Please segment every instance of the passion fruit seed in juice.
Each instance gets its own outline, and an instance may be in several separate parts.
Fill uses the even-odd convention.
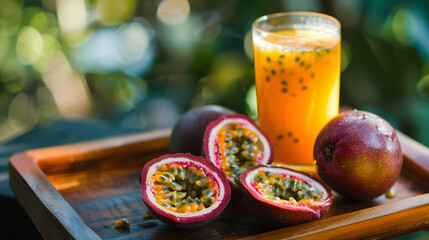
[[[271,172],[267,171],[260,171],[255,175],[254,180],[255,187],[263,196],[263,197],[269,200],[285,204],[310,204],[315,201],[320,200],[321,196],[315,189],[305,182],[299,179],[295,178],[291,178],[281,174],[275,174]]]
[[[213,180],[207,177],[203,169],[198,169],[191,166],[183,166],[176,164],[166,164],[161,166],[157,172],[152,176],[153,186],[152,192],[154,195],[157,203],[167,209],[174,212],[181,213],[201,211],[207,207],[210,207],[214,202],[215,197],[217,193],[217,187]]]
[[[257,135],[245,127],[235,125],[233,128],[229,129],[222,128],[217,135],[219,143],[218,144],[221,164],[226,175],[231,179],[232,183],[238,183],[241,173],[247,169],[254,166],[258,163],[257,159],[260,158],[263,152],[260,146],[261,144]]]
[[[313,160],[312,153],[313,145],[319,131],[326,123],[331,118],[338,114],[339,100],[340,46],[339,36],[332,35],[314,30],[282,30],[274,33],[264,38],[256,38],[254,42],[256,85],[258,104],[258,115],[259,125],[273,143],[275,147],[274,160],[278,162],[285,162],[295,164],[312,164]],[[274,35],[284,36],[285,38],[278,37]]]

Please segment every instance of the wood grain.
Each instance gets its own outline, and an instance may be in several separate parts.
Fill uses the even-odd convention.
[[[372,201],[362,202],[351,201],[335,195],[333,204],[327,214],[321,220],[271,231],[261,226],[249,213],[242,198],[235,196],[223,213],[211,223],[197,229],[176,229],[155,220],[156,225],[149,228],[142,228],[141,224],[145,222],[142,216],[147,209],[141,199],[140,188],[137,178],[144,164],[154,158],[167,152],[170,130],[158,131],[78,144],[34,150],[15,155],[11,158],[9,167],[11,187],[21,204],[29,214],[44,238],[49,239],[140,239],[144,238],[163,239],[181,238],[186,239],[235,239],[239,238],[252,239],[271,239],[290,238],[313,239],[321,238],[344,239],[355,239],[372,237],[387,238],[429,227],[429,187],[422,182],[429,182],[429,149],[402,134],[398,133],[404,154],[404,169],[395,186],[397,195],[393,200],[382,196]],[[128,231],[113,229],[113,221],[125,217],[131,221],[131,227]],[[314,174],[314,167],[289,166]]]

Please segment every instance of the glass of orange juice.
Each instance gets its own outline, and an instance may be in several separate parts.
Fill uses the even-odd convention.
[[[340,63],[341,50],[340,25],[339,21],[332,17],[324,14],[304,12],[287,12],[264,16],[258,19],[253,23],[252,32],[254,51],[255,77],[259,125],[271,141],[274,148],[274,163],[303,164],[313,164],[313,145],[320,130],[331,118],[338,114],[339,105]]]

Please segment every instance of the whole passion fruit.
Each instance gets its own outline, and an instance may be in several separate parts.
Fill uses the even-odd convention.
[[[250,208],[260,222],[268,228],[278,228],[316,220],[323,216],[329,209],[333,199],[331,191],[327,186],[308,175],[304,173],[283,167],[277,166],[258,165],[243,173],[240,178],[243,193]]]
[[[177,153],[179,154],[166,154],[147,163],[144,167],[141,174],[141,190],[142,198],[148,208],[157,218],[166,223],[181,228],[190,228],[203,225],[213,220],[216,216],[220,214],[227,205],[231,197],[231,190],[225,175],[211,163],[202,158],[189,154]]]
[[[241,173],[258,164],[270,164],[273,160],[273,153],[272,146],[268,138],[265,136],[252,119],[242,114],[234,114],[221,117],[217,120],[210,123],[207,128],[204,135],[204,149],[205,157],[213,163],[218,168],[224,172],[231,184],[234,190],[239,191],[240,187],[240,177]]]
[[[224,115],[233,114],[235,113],[233,111],[218,105],[207,105],[199,107],[190,110],[183,115],[177,122],[173,128],[172,133],[170,139],[170,143],[169,147],[171,153],[190,153],[196,155],[201,155],[201,151],[204,133],[205,130],[208,124],[213,121]]]
[[[314,147],[314,158],[315,158],[319,176],[334,190],[347,198],[359,200],[367,200],[372,199],[381,195],[388,191],[396,181],[400,173],[402,165],[402,151],[395,130],[387,121],[376,115],[368,112],[353,110],[341,113],[328,122],[318,135]]]

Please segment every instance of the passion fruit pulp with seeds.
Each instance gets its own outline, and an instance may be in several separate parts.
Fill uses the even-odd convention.
[[[202,144],[203,140],[204,132],[208,124],[213,121],[224,115],[233,114],[235,113],[233,111],[221,106],[215,105],[206,105],[192,109],[187,112],[178,120],[173,128],[170,140],[169,148],[171,153],[190,153],[196,155],[201,155]]]
[[[142,198],[148,208],[159,220],[177,227],[184,228],[189,228],[203,225],[214,219],[217,215],[221,213],[228,203],[231,196],[231,190],[225,175],[211,163],[202,158],[189,154],[178,153],[164,155],[151,161],[144,166],[141,175],[141,188]]]
[[[316,220],[322,217],[329,209],[333,199],[331,191],[327,186],[308,175],[304,173],[283,167],[277,166],[258,165],[243,173],[240,178],[243,194],[245,196],[248,206],[259,221],[268,228],[278,228]]]
[[[218,168],[224,172],[231,184],[234,190],[239,191],[240,185],[240,175],[249,168],[259,164],[269,164],[273,161],[272,146],[269,140],[261,131],[252,119],[242,114],[235,114],[231,115],[223,116],[209,124],[205,132],[204,139],[204,147],[205,157],[213,163]]]

